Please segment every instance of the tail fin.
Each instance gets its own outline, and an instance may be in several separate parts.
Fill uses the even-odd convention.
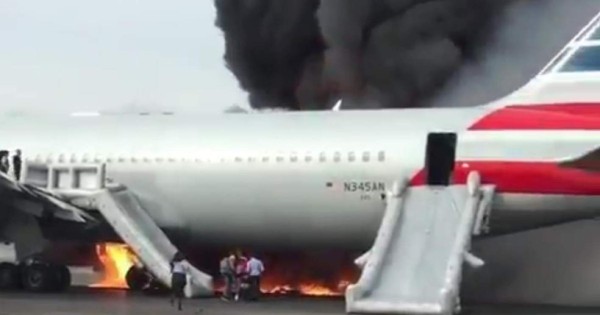
[[[536,77],[544,76],[549,74],[558,73],[585,72],[583,71],[600,71],[600,60],[595,63],[596,68],[584,68],[585,64],[569,66],[565,67],[570,61],[573,62],[578,60],[575,57],[578,53],[585,52],[585,47],[600,47],[600,11],[589,23],[576,34],[566,46],[562,48],[560,52],[540,71]],[[600,59],[600,55],[596,53],[597,59]]]
[[[598,12],[551,60],[540,72],[521,88],[504,98],[489,104],[490,107],[503,107],[513,105],[525,105],[529,106],[546,105],[583,105],[596,116],[600,114],[600,12]],[[589,109],[590,105],[594,108]]]

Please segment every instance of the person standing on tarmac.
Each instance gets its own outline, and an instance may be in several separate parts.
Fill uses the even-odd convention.
[[[172,291],[171,300],[171,305],[174,305],[174,299],[177,298],[178,304],[178,310],[182,311],[182,301],[184,294],[184,290],[187,280],[188,267],[184,263],[184,257],[181,252],[177,252],[174,256],[170,264],[172,277],[171,278],[171,287]]]
[[[246,275],[246,267],[248,260],[245,256],[243,252],[239,251],[237,257],[235,266],[236,286],[236,293],[235,300],[238,301],[243,294],[244,289],[243,287],[244,279]]]
[[[248,262],[246,269],[249,279],[250,286],[249,291],[249,300],[253,301],[257,301],[260,296],[260,282],[261,276],[264,271],[264,267],[263,263],[258,259],[253,254]]]
[[[223,278],[225,286],[223,295],[222,299],[228,301],[232,298],[234,290],[235,280],[235,257],[232,253],[222,259],[220,262],[220,272]]]
[[[17,149],[14,156],[13,155],[12,163],[14,178],[18,181],[20,180],[22,164],[21,151],[22,150]]]
[[[3,150],[1,151],[0,152],[0,172],[8,175],[9,169],[9,156],[8,158],[9,152],[4,150]]]

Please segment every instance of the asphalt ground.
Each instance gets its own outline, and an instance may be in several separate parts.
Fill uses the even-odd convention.
[[[111,314],[118,315],[133,314],[138,315],[171,314],[193,314],[230,315],[242,314],[247,315],[267,315],[344,314],[344,300],[340,298],[321,298],[270,296],[264,297],[261,301],[253,303],[235,302],[224,302],[217,298],[185,300],[183,310],[180,312],[170,305],[168,296],[159,295],[151,296],[119,290],[91,289],[75,288],[67,292],[54,294],[39,294],[20,292],[0,292],[0,315],[107,315]],[[568,308],[544,306],[472,305],[466,305],[463,314],[474,315],[495,315],[506,314],[525,315],[548,314],[566,315],[573,314],[600,314],[600,309],[582,308]]]

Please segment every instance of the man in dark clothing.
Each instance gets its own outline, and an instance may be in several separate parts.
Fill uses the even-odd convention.
[[[13,156],[12,163],[13,170],[15,179],[18,181],[20,180],[22,164],[21,151],[22,150],[17,149],[15,155]]]
[[[2,150],[0,152],[0,172],[8,175],[9,167],[9,156],[8,158],[9,153],[8,151]]]
[[[175,305],[174,304],[175,297],[178,302],[178,310],[181,311],[182,309],[182,300],[184,296],[184,290],[186,285],[187,279],[187,275],[189,271],[187,266],[184,262],[185,258],[181,252],[177,252],[173,258],[170,262],[171,276],[171,287],[172,291],[171,300],[171,305]]]

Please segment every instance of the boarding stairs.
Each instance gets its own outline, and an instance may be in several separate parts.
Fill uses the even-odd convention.
[[[348,287],[346,294],[346,309],[348,313],[413,314],[453,314],[460,310],[459,292],[461,281],[463,261],[474,267],[480,267],[484,262],[469,253],[472,236],[485,232],[487,224],[494,187],[481,185],[479,174],[473,171],[468,177],[466,185],[408,187],[400,182],[395,183],[391,192],[388,192],[387,205],[384,216],[373,246],[367,253],[356,260],[356,264],[362,267],[362,274],[357,283]]]
[[[69,203],[80,208],[97,210],[113,228],[123,241],[127,243],[145,268],[157,279],[169,288],[171,286],[170,261],[177,250],[164,233],[149,215],[133,192],[123,185],[107,183],[105,164],[63,164],[25,163],[25,173],[22,180],[24,184],[37,187],[64,200],[69,200]],[[191,265],[188,261],[184,261],[189,270],[187,284],[184,290],[186,297],[208,296],[213,295],[212,278]]]

